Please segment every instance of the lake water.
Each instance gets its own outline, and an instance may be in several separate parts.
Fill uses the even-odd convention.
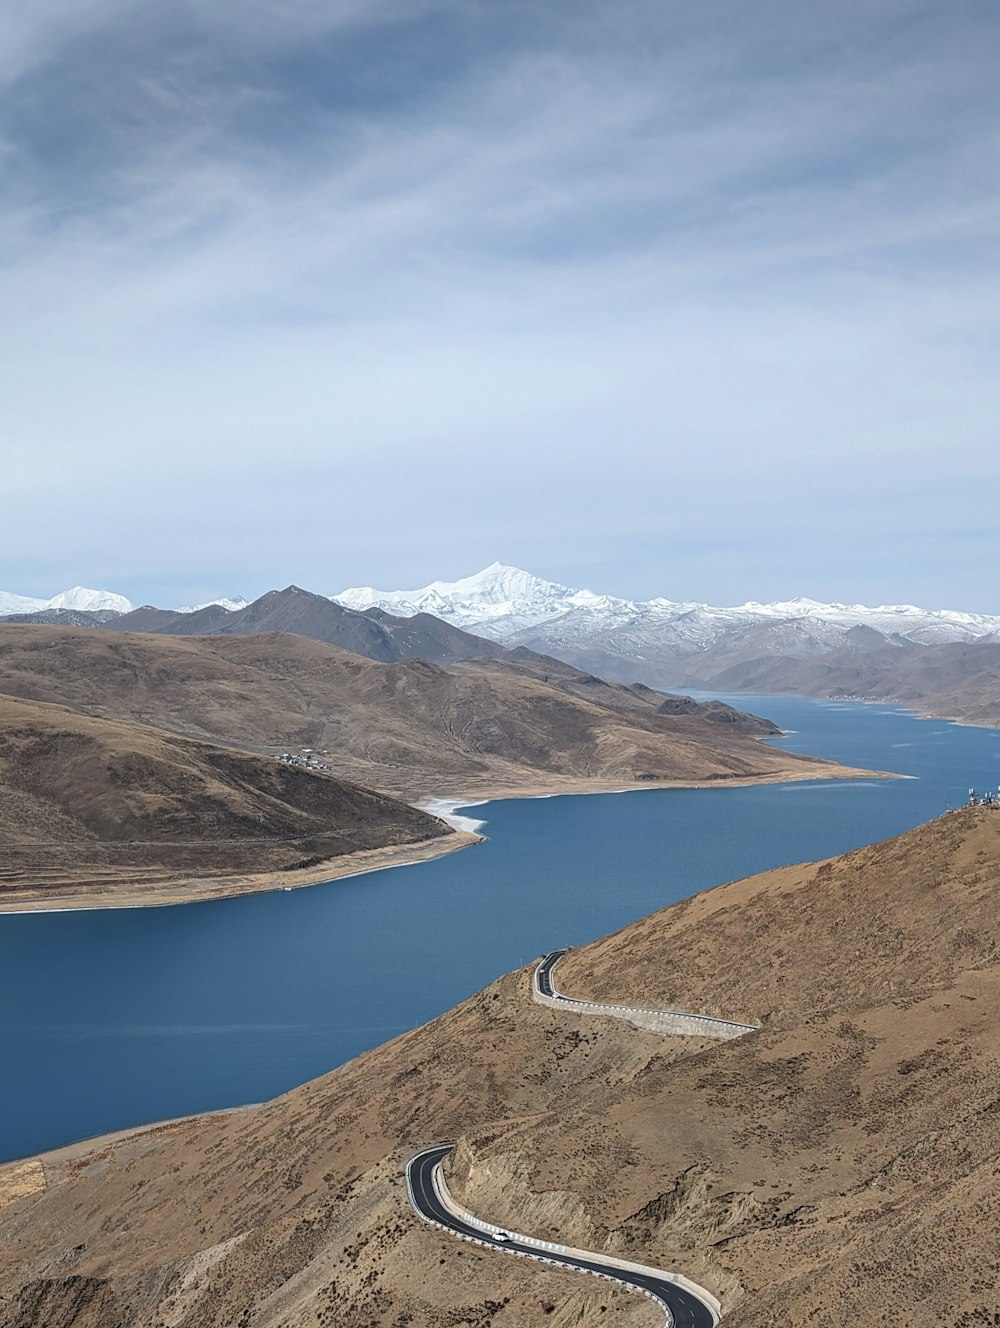
[[[1000,733],[914,717],[896,707],[743,696],[726,700],[771,718],[791,733],[780,742],[788,749],[917,777],[903,780],[822,781],[741,789],[673,790],[496,802],[478,809],[490,842],[436,861],[295,891],[177,907],[0,916],[0,1067],[0,1159],[14,1158],[94,1134],[174,1116],[262,1100],[315,1076],[437,1014],[507,971],[554,947],[583,943],[706,887],[773,866],[831,855],[892,835],[965,801],[968,786],[995,787],[1000,779]]]

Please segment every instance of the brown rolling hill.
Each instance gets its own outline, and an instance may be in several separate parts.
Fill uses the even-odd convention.
[[[90,887],[96,903],[102,890],[149,887],[168,879],[213,877],[222,882],[234,876],[302,870],[308,864],[451,837],[444,823],[393,799],[335,778],[257,755],[187,739],[143,726],[79,713],[66,707],[0,695],[0,900],[12,904]]]
[[[673,703],[655,693],[609,685],[581,674],[555,682],[539,675],[555,663],[474,661],[447,666],[416,660],[383,664],[295,634],[186,638],[0,624],[0,693],[65,705],[86,713],[155,726],[194,738],[262,751],[313,749],[340,776],[406,796],[490,793],[782,777],[799,778],[836,773],[837,767],[784,753],[754,739],[760,721],[720,723],[711,714],[663,713]]]
[[[0,1322],[13,1328],[213,1328],[224,1323],[256,1328],[419,1328],[652,1327],[662,1320],[650,1303],[584,1277],[463,1244],[415,1220],[408,1207],[401,1170],[410,1152],[446,1138],[459,1142],[447,1170],[457,1200],[510,1228],[635,1258],[693,1276],[722,1298],[725,1322],[739,1328],[904,1325],[908,1328],[995,1328],[1000,1297],[996,1242],[1000,1156],[1000,813],[972,808],[837,860],[765,874],[705,893],[565,957],[559,984],[575,995],[669,1003],[751,1019],[761,1030],[726,1044],[657,1036],[618,1021],[568,1014],[531,1003],[529,970],[509,975],[444,1016],[266,1105],[93,1142],[0,1170]]]
[[[619,709],[676,717],[682,716],[695,717],[720,725],[731,731],[759,737],[778,736],[781,730],[771,721],[734,708],[720,701],[697,702],[690,697],[662,693],[639,682],[624,683],[609,681],[565,662],[519,647],[504,658],[485,663],[474,659],[462,661],[460,667],[465,673],[484,668],[495,674],[506,672],[513,676],[532,677],[580,698]]]

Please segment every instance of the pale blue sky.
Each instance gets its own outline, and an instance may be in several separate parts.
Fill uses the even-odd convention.
[[[297,583],[329,593],[355,583],[405,587],[466,574],[498,558],[565,582],[640,598],[655,594],[725,603],[795,596],[997,610],[1000,160],[1000,13],[987,1],[835,0],[824,6],[762,0],[244,0],[8,0],[0,17],[0,430],[3,509],[0,588],[45,596],[80,581],[166,604]]]

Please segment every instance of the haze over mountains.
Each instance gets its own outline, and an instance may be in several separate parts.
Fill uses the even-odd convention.
[[[691,600],[653,599],[636,601],[563,585],[496,561],[475,574],[449,583],[440,579],[416,590],[377,590],[370,586],[353,587],[325,597],[359,612],[376,607],[402,619],[423,613],[505,643],[534,628],[580,628],[588,622],[593,633],[626,624],[649,623],[649,632],[676,624],[676,640],[704,646],[735,625],[790,622],[828,625],[827,642],[838,640],[837,634],[860,626],[925,645],[941,641],[1000,639],[1000,615],[972,614],[958,610],[929,610],[909,604],[827,604],[804,597],[764,604],[753,601],[729,609]],[[47,600],[0,590],[0,618],[46,610],[111,611],[126,614],[138,608],[124,595],[77,586]],[[251,602],[237,594],[170,611],[187,615],[216,606],[231,612],[245,611]]]

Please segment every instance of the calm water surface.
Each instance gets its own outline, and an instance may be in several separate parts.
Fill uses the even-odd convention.
[[[479,808],[490,842],[440,860],[286,893],[167,908],[0,916],[0,1160],[16,1157],[107,1130],[271,1097],[441,1012],[504,972],[553,947],[587,941],[706,887],[772,866],[831,855],[899,832],[964,801],[968,786],[995,787],[1000,779],[1000,733],[917,718],[895,707],[744,696],[727,700],[770,717],[791,733],[780,741],[785,748],[917,777],[903,780],[805,783],[740,789],[658,791],[498,802]]]

